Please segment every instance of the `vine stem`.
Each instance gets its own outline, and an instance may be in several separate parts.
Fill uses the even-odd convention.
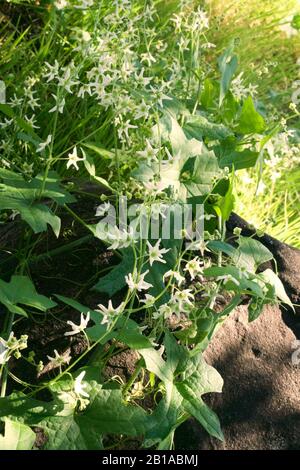
[[[123,394],[125,395],[129,390],[134,383],[140,372],[143,367],[144,359],[142,358],[140,358],[133,373],[127,383],[123,390]]]
[[[3,370],[1,367],[1,377],[2,381],[1,386],[1,391],[0,395],[1,397],[5,397],[7,385],[8,371],[8,366],[6,365],[5,364]],[[6,332],[8,335],[9,336],[11,332],[14,319],[14,314],[10,312],[9,312],[8,316],[8,320],[6,330]]]

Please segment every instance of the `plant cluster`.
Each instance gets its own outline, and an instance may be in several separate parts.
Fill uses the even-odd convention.
[[[205,9],[186,0],[171,2],[128,0],[57,0],[32,7],[38,32],[30,26],[19,32],[8,23],[2,30],[1,67],[6,86],[6,103],[0,104],[1,119],[0,196],[1,229],[17,224],[20,229],[18,246],[8,252],[5,246],[0,250],[0,295],[1,311],[0,364],[1,384],[0,417],[4,427],[0,448],[31,449],[35,444],[37,429],[45,436],[42,449],[85,449],[124,448],[128,439],[134,439],[136,447],[172,449],[176,428],[193,415],[211,436],[223,440],[219,419],[203,400],[203,394],[222,391],[223,380],[218,372],[205,361],[203,354],[214,333],[245,298],[249,300],[249,322],[257,319],[266,304],[284,303],[293,307],[278,277],[271,269],[258,269],[262,264],[273,259],[272,253],[253,237],[243,237],[239,228],[228,236],[225,225],[234,207],[239,171],[255,167],[262,174],[267,152],[288,134],[285,124],[260,111],[255,100],[256,86],[249,83],[242,88],[235,43],[231,43],[218,59],[216,77],[211,78],[210,52],[215,46],[206,39],[210,20]],[[84,237],[74,242],[79,246],[89,235],[107,253],[114,253],[118,262],[94,281],[92,287],[100,299],[95,305],[85,304],[84,295],[41,291],[32,276],[32,263],[67,250],[63,225],[66,216],[83,227]],[[71,341],[81,338],[84,350],[74,358],[68,350],[54,349],[45,363],[27,345],[30,339],[21,332],[24,324],[51,317],[54,321],[64,305],[73,313],[64,324],[63,336]],[[133,372],[127,382],[119,375],[107,378],[105,372],[109,359],[123,351],[132,353],[136,359]],[[125,197],[131,209],[124,227],[107,223],[112,212]],[[41,374],[42,380],[30,382],[16,375],[12,366],[19,361]],[[178,214],[188,204],[191,209],[191,222],[177,234],[174,226]],[[82,214],[78,209],[84,198],[94,201],[93,213]],[[40,253],[52,233],[57,239],[54,251]],[[159,236],[152,238],[149,222],[154,212]],[[165,238],[162,231],[166,217],[170,221],[171,233]],[[202,222],[201,238],[191,236],[200,218]]]

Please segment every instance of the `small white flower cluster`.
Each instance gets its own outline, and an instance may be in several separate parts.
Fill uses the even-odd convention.
[[[63,354],[59,354],[57,350],[55,348],[54,353],[54,357],[52,357],[48,355],[47,356],[48,359],[54,368],[58,367],[60,368],[65,364],[69,364],[70,360],[71,360],[71,356],[69,351]]]
[[[191,8],[189,12],[183,10],[178,14],[173,14],[172,21],[174,25],[175,32],[183,32],[194,33],[196,32],[201,33],[208,29],[209,25],[209,19],[207,14],[200,6],[195,10],[191,10]]]
[[[158,308],[158,310],[153,313],[153,319],[162,318],[165,320],[170,319],[174,314],[179,319],[182,314],[187,315],[194,306],[194,295],[191,289],[182,289],[184,290],[175,289],[169,301]]]
[[[28,335],[22,335],[18,340],[15,336],[13,332],[11,332],[8,339],[6,340],[0,337],[0,365],[7,363],[12,356],[18,359],[21,355],[20,351],[27,348],[27,343]]]
[[[113,226],[109,225],[108,226],[100,224],[97,225],[97,231],[96,236],[106,243],[108,244],[108,249],[114,250],[119,249],[126,248],[132,245],[136,242],[134,235],[134,231],[132,227],[129,227],[127,231],[125,228],[121,229],[116,225]]]
[[[118,319],[121,314],[123,313],[125,306],[124,302],[123,302],[117,307],[113,307],[112,301],[110,300],[109,299],[108,306],[108,307],[103,306],[105,305],[100,304],[98,305],[98,309],[95,310],[99,312],[103,315],[103,318],[101,324],[106,324],[108,329],[112,326],[114,320]]]
[[[245,83],[243,77],[244,72],[241,72],[238,76],[233,79],[231,85],[231,90],[234,96],[239,100],[240,100],[249,96],[250,94],[253,98],[257,93],[257,91],[258,85],[254,85],[250,83],[247,86]]]

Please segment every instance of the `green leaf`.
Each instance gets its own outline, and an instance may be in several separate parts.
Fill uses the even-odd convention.
[[[57,174],[54,172],[49,172],[47,179],[43,182],[43,176],[39,175],[28,182],[24,180],[22,176],[8,170],[0,169],[0,179],[2,182],[0,185],[0,211],[9,209],[18,211],[22,219],[27,222],[35,233],[39,233],[47,230],[47,225],[49,224],[58,238],[61,224],[60,217],[57,217],[47,205],[42,203],[42,199],[51,199],[59,205],[74,202],[76,199],[60,187]]]
[[[48,441],[44,448],[52,450],[99,450],[103,448],[101,436],[105,434],[122,434],[128,436],[138,436],[143,434],[145,429],[146,413],[143,409],[136,406],[125,403],[120,389],[106,389],[95,381],[88,381],[89,404],[84,411],[79,412],[74,408],[70,408],[66,404],[64,411],[57,416],[50,416],[39,423],[48,437]]]
[[[223,242],[219,240],[210,240],[207,245],[209,249],[210,249],[213,251],[220,252],[220,251],[226,254],[231,257],[232,257],[235,255],[236,249],[229,244],[230,243]]]
[[[237,248],[233,257],[233,260],[237,267],[244,268],[251,272],[256,272],[257,268],[262,264],[269,261],[273,260],[273,255],[268,248],[267,248],[260,242],[252,238],[240,236],[238,243],[239,243],[239,247]]]
[[[190,157],[194,157],[208,153],[203,142],[193,138],[188,139],[183,130],[175,118],[166,112],[160,122],[159,127],[155,126],[153,130],[154,136],[161,139],[166,142],[171,143],[174,158],[169,161],[163,161],[160,166],[157,162],[151,164],[143,162],[139,164],[137,169],[132,172],[133,177],[142,182],[149,182],[159,177],[160,189],[165,190],[171,189],[176,196],[178,201],[186,201],[187,192],[185,183],[182,179],[182,171],[187,161]],[[203,163],[208,167],[210,166],[208,162],[203,162],[207,157],[203,156],[199,166]],[[205,172],[205,166],[200,170]]]
[[[122,342],[132,349],[137,350],[143,349],[146,348],[151,348],[152,344],[149,339],[136,329],[130,329],[126,328],[128,329],[123,329],[119,330],[117,334],[113,335],[117,340]]]
[[[5,431],[4,436],[0,436],[0,450],[31,450],[35,441],[36,437],[35,433],[30,429],[30,427],[21,423],[13,421],[7,418],[4,419],[5,425]]]
[[[248,307],[248,319],[249,323],[257,319],[261,314],[263,310],[265,303],[265,299],[262,299],[254,297],[251,300]]]
[[[94,161],[94,159],[86,152],[82,149],[83,155],[85,156],[84,163],[85,167],[87,171],[93,179],[103,186],[110,190],[112,190],[112,189],[108,182],[103,178],[96,175],[96,167]]]
[[[179,345],[173,335],[167,330],[165,332],[164,344],[166,349],[166,354],[168,359],[167,364],[168,362],[168,366],[172,372],[174,374],[182,358],[186,356],[186,351],[183,347]]]
[[[131,272],[133,272],[135,260],[133,250],[130,248],[122,250],[123,257],[121,263],[114,267],[112,269],[107,275],[103,276],[93,288],[95,290],[100,292],[107,293],[111,297],[117,292],[126,286],[125,274],[126,276]]]
[[[222,121],[227,123],[231,123],[235,120],[237,115],[240,108],[239,103],[231,91],[229,90],[227,93],[222,105]]]
[[[218,60],[219,69],[221,73],[221,82],[220,91],[219,106],[220,108],[226,95],[229,90],[231,81],[237,69],[238,63],[238,57],[233,53],[234,49],[234,43],[233,41]]]
[[[173,376],[171,368],[163,359],[157,350],[151,348],[148,349],[140,349],[139,352],[143,357],[148,371],[152,372],[164,382],[167,383],[173,381]]]
[[[183,401],[182,405],[185,411],[187,412],[199,421],[199,422],[210,435],[224,442],[224,436],[222,432],[220,422],[216,413],[209,408],[201,399],[195,398],[188,393],[186,395],[187,398]],[[185,391],[182,390],[183,397],[185,395]]]
[[[26,276],[12,276],[11,281],[7,283],[0,279],[0,302],[12,313],[19,314],[27,317],[26,311],[17,305],[19,304],[28,306],[44,312],[57,305],[57,304],[46,297],[38,294],[31,280]]]
[[[169,445],[168,437],[172,434],[180,423],[178,419],[183,410],[181,406],[182,398],[174,384],[169,384],[167,388],[167,394],[162,398],[153,412],[147,419],[147,430],[145,434],[145,441],[144,445],[147,447],[152,447],[155,443],[159,442],[159,449],[163,450],[167,450]]]
[[[223,436],[218,418],[214,412],[207,407],[201,398],[203,394],[214,392],[221,393],[223,386],[223,380],[219,373],[211,366],[204,361],[202,354],[199,354],[191,358],[188,362],[184,374],[184,381],[176,383],[177,389],[183,398],[184,399],[182,405],[185,411],[186,411],[196,418],[209,434],[223,441]]]
[[[218,88],[216,84],[211,79],[207,78],[204,80],[204,84],[203,89],[200,96],[200,102],[202,106],[206,109],[208,109],[212,107],[216,98],[218,94]]]
[[[286,292],[283,284],[279,278],[272,270],[268,268],[260,274],[260,277],[262,277],[264,281],[269,283],[270,285],[274,287],[276,296],[284,303],[288,305],[295,311],[294,307],[291,301]]]
[[[238,283],[238,284],[230,280],[229,278],[223,288],[229,291],[233,291],[239,293],[244,291],[249,292],[249,291],[258,297],[265,298],[264,292],[261,286],[257,281],[258,277],[250,272],[246,272],[245,268],[241,268],[234,266],[229,265],[225,266],[217,266],[204,269],[204,276],[209,277],[230,276],[234,278]]]
[[[203,116],[199,115],[192,115],[187,117],[185,122],[184,130],[188,132],[190,136],[200,140],[206,137],[212,140],[222,140],[228,137],[233,135],[233,132],[222,124],[216,124],[210,121]]]
[[[219,216],[217,209],[219,209],[220,213],[221,216],[223,221],[227,221],[229,218],[234,208],[234,203],[235,199],[233,193],[233,182],[234,176],[231,177],[228,189],[223,197],[220,198],[217,204],[213,206]]]
[[[102,450],[102,435],[107,434],[121,434],[135,437],[143,435],[147,429],[146,425],[148,416],[142,408],[124,402],[121,390],[117,388],[111,388],[107,385],[103,386],[92,378],[99,373],[99,369],[85,368],[86,375],[82,379],[89,397],[85,410],[78,411],[77,399],[73,391],[74,380],[66,377],[55,383],[52,388],[53,400],[49,402],[45,402],[19,395],[13,395],[0,399],[0,416],[13,415],[12,420],[23,422],[27,425],[36,425],[44,430],[47,440],[44,449],[55,450]]]
[[[101,157],[103,157],[108,160],[112,160],[114,157],[114,152],[113,152],[102,147],[98,145],[91,143],[85,142],[87,143],[82,143],[83,146],[91,150]]]
[[[223,155],[219,161],[219,165],[221,169],[227,167],[231,170],[239,170],[254,167],[257,161],[259,154],[258,152],[254,152],[248,149],[241,151],[233,151]]]
[[[205,150],[201,155],[188,159],[181,172],[181,182],[186,188],[189,194],[193,196],[196,196],[208,194],[212,189],[215,181],[219,174],[218,160],[212,151]]]
[[[258,133],[258,134],[264,131],[266,126],[264,119],[256,110],[251,96],[249,96],[244,102],[236,131],[242,134],[247,134]]]
[[[292,20],[291,25],[293,28],[299,31],[300,29],[300,14],[298,13],[296,14],[295,14]]]

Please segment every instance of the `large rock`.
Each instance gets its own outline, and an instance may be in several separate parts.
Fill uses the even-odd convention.
[[[267,307],[259,318],[253,323],[248,323],[246,306],[241,306],[224,323],[217,332],[205,353],[206,360],[216,368],[224,378],[224,393],[210,395],[206,401],[218,413],[225,436],[224,444],[208,436],[194,420],[190,420],[178,429],[176,440],[176,449],[228,449],[232,450],[261,449],[300,449],[300,365],[293,365],[292,360],[296,337],[283,320],[279,308]]]
[[[245,220],[233,213],[227,223],[227,229],[230,235],[232,235],[233,230],[236,226],[242,229],[242,235],[247,236],[253,236],[266,246],[272,253],[276,261],[279,276],[284,284],[287,292],[293,302],[299,305],[296,310],[300,317],[300,250],[283,243],[265,233],[262,237],[257,237],[255,234],[255,230]],[[300,334],[300,325],[298,321],[294,326],[297,328]]]

